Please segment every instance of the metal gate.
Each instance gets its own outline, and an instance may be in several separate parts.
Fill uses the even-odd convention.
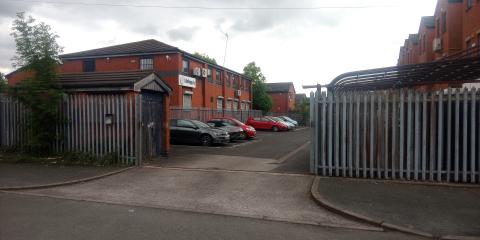
[[[150,160],[163,154],[164,149],[162,149],[163,129],[163,93],[143,92],[142,90],[141,97],[141,107],[142,121],[141,128],[143,141],[142,148],[142,154],[144,158]]]

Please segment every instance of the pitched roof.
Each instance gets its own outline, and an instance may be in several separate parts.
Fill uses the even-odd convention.
[[[409,38],[408,38],[410,42],[411,40],[412,44],[418,44],[418,34],[409,34]]]
[[[154,39],[145,40],[117,45],[101,48],[72,53],[66,54],[59,56],[64,59],[73,58],[84,58],[104,56],[124,55],[141,54],[149,54],[161,52],[178,51],[179,49]]]
[[[295,101],[296,103],[300,103],[303,99],[307,99],[307,98],[306,94],[302,93],[300,94],[295,94]]]
[[[291,82],[281,82],[277,83],[266,83],[267,92],[289,92],[291,86],[293,86],[293,83]]]
[[[134,88],[135,84],[145,79],[150,75],[154,74],[160,83],[162,89],[163,89],[167,92],[171,92],[171,88],[159,78],[158,74],[152,71],[130,71],[126,72],[92,72],[76,73],[60,74],[58,77],[58,81],[61,86],[66,89],[92,89],[96,91],[100,91],[108,89],[125,90],[131,90]]]
[[[434,16],[425,16],[421,18],[421,24],[422,24],[429,28],[434,28],[435,26],[435,20]]]
[[[178,48],[164,43],[154,39],[146,40],[128,43],[95,49],[72,53],[64,54],[59,57],[65,59],[80,59],[113,56],[138,55],[147,55],[165,52],[180,52],[189,57],[190,58],[195,59],[199,61],[205,61],[193,55]],[[242,74],[222,66],[216,65],[215,63],[215,68],[223,69],[230,72],[234,72],[241,75],[245,78],[250,80],[251,79]]]

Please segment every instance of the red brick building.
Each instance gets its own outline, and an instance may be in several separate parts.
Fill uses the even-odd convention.
[[[278,113],[285,113],[293,111],[295,107],[295,90],[294,86],[292,82],[287,82],[283,83],[266,83],[267,93],[271,96],[273,104],[272,107],[271,112]]]
[[[422,17],[418,33],[418,47],[412,47],[411,36],[406,40],[404,45],[400,49],[398,65],[415,64],[429,62],[441,59],[466,50],[479,45],[480,41],[480,0],[438,0],[434,14],[434,16]]]
[[[416,62],[421,63],[430,62],[434,60],[434,56],[433,49],[432,45],[431,45],[435,36],[435,18],[432,16],[428,16],[426,17],[422,17],[418,33],[419,38],[418,61]]]
[[[464,44],[462,49],[466,49],[480,46],[480,0],[465,0],[463,10],[464,10],[463,17],[463,42]]]
[[[62,63],[58,68],[59,74],[102,72],[153,71],[165,81],[173,91],[170,100],[170,106],[175,106],[187,108],[195,107],[225,109],[251,109],[251,81],[241,74],[224,67],[215,64],[211,64],[199,58],[176,47],[151,39],[141,41],[67,54],[61,56]],[[23,79],[28,73],[16,71],[7,75],[8,83],[12,85]]]

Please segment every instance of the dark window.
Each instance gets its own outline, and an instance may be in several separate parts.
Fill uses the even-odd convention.
[[[466,40],[466,55],[469,56],[471,56],[469,55],[473,52],[471,50],[472,46],[472,42],[470,38],[467,42]]]
[[[226,78],[226,86],[229,87],[231,86],[230,78],[231,78],[227,73]]]
[[[153,58],[151,57],[142,57],[140,60],[140,70],[152,70],[153,68]]]
[[[177,121],[177,125],[178,127],[189,128],[195,128],[195,125],[189,121],[183,120],[179,120]]]
[[[441,19],[437,18],[436,23],[437,37],[441,36],[440,35],[440,20]]]
[[[472,7],[473,3],[473,0],[467,0],[466,3],[467,10],[468,10]]]
[[[477,47],[476,45],[478,53],[479,57],[480,55],[480,33],[478,33],[477,36]]]
[[[447,30],[447,14],[446,12],[442,12],[442,33],[445,33]]]
[[[215,79],[215,83],[219,85],[222,85],[221,73],[220,70],[216,69],[215,72],[216,74]]]
[[[83,63],[83,71],[86,72],[95,72],[95,59],[87,59],[89,60],[84,60]]]
[[[234,89],[238,89],[238,78],[235,76],[236,77],[232,76],[233,86]]]
[[[187,59],[183,59],[182,62],[182,72],[188,74],[189,74],[189,60]]]
[[[213,68],[211,67],[209,67],[207,71],[209,72],[207,72],[207,76],[208,82],[214,83],[213,82]]]
[[[424,35],[422,39],[422,52],[425,52],[426,50],[426,36]]]

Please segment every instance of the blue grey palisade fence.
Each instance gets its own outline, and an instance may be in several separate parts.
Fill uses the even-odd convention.
[[[479,91],[473,89],[451,89],[429,92],[414,90],[364,91],[332,92],[320,92],[312,93],[310,98],[312,131],[311,172],[319,175],[379,179],[392,179],[447,182],[480,183],[480,111],[476,110],[480,107]]]

